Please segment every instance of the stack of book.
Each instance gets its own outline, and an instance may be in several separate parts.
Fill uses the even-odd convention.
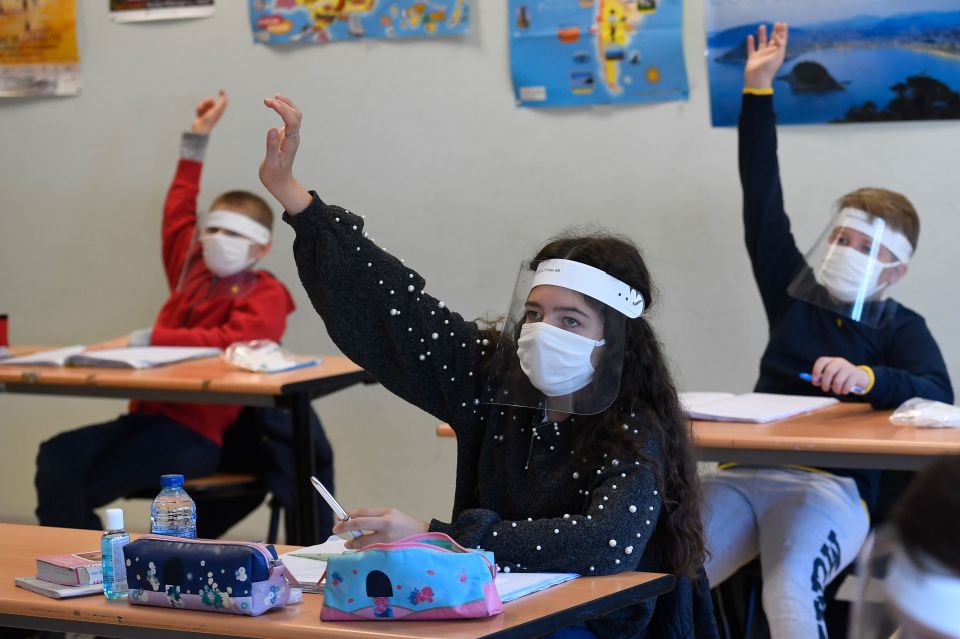
[[[102,592],[102,578],[101,555],[99,551],[91,551],[76,553],[44,556],[36,558],[37,576],[19,577],[15,579],[16,585],[31,591],[53,598],[65,598],[98,593]]]

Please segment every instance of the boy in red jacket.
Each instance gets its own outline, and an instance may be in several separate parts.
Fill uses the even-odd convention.
[[[196,205],[204,152],[209,134],[228,105],[223,90],[216,99],[208,97],[199,103],[190,133],[183,134],[180,160],[165,203],[162,232],[162,254],[170,295],[152,326],[90,348],[137,346],[209,346],[225,348],[233,342],[265,338],[279,341],[285,329],[287,315],[295,309],[292,299],[284,285],[268,273],[251,267],[270,250],[273,214],[262,198],[244,191],[231,191],[216,197],[202,226],[198,227]],[[38,493],[37,515],[41,525],[96,529],[103,528],[93,509],[132,492],[158,486],[160,474],[175,472],[193,478],[217,471],[224,431],[236,421],[242,406],[142,401],[132,401],[129,413],[108,422],[62,433],[40,445],[35,482]]]

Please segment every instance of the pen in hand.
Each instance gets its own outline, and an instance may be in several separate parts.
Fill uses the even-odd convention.
[[[802,372],[798,374],[801,379],[808,382],[813,383],[813,379],[811,373]],[[865,390],[858,386],[851,387],[851,393],[859,395],[865,395]]]

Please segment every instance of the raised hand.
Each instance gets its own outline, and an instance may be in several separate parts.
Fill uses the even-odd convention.
[[[282,129],[272,128],[268,130],[266,142],[266,154],[259,167],[259,177],[264,185],[289,213],[295,214],[307,207],[312,199],[310,195],[294,178],[292,168],[300,140],[300,133],[302,114],[293,102],[287,97],[278,94],[273,98],[264,98],[264,104],[278,114],[284,123]]]
[[[759,26],[756,42],[753,35],[747,36],[747,60],[745,68],[745,88],[756,89],[772,89],[772,81],[784,61],[788,37],[788,28],[786,23],[779,22],[774,25],[772,34],[768,40],[765,24]]]
[[[228,103],[225,91],[220,90],[216,99],[210,97],[206,97],[198,103],[196,110],[196,114],[192,124],[192,132],[199,134],[209,134],[224,112]]]

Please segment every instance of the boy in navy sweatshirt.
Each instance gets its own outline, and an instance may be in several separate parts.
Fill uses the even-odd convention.
[[[762,25],[756,42],[748,36],[743,103],[739,124],[739,165],[743,194],[746,244],[770,328],[768,343],[761,360],[755,391],[803,395],[831,394],[843,401],[869,402],[874,408],[887,410],[914,396],[952,403],[953,394],[943,358],[922,317],[883,295],[886,289],[904,276],[917,243],[920,221],[911,203],[901,194],[878,188],[859,189],[839,199],[837,217],[825,232],[816,261],[809,264],[796,246],[784,208],[778,168],[772,82],[785,57],[787,24],[777,23],[769,40]],[[704,478],[706,542],[712,555],[705,568],[714,587],[759,554],[763,578],[763,604],[773,637],[826,637],[824,587],[854,558],[869,529],[869,514],[877,504],[880,470],[760,468],[730,465]]]

